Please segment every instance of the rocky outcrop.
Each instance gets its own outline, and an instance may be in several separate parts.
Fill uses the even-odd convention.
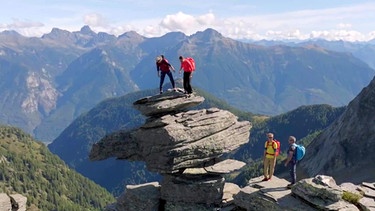
[[[118,197],[117,202],[107,206],[106,211],[113,211],[124,210],[128,211],[151,210],[158,210],[160,205],[160,186],[156,181],[151,183],[144,184],[138,185],[127,185],[126,188],[127,191]]]
[[[193,95],[189,98],[179,92],[168,92],[161,95],[135,101],[134,106],[142,111],[148,118],[142,127],[129,131],[119,131],[104,137],[97,143],[93,145],[90,155],[90,160],[100,160],[112,157],[134,161],[144,161],[149,170],[160,173],[163,177],[160,183],[156,182],[138,185],[127,185],[124,193],[112,204],[107,207],[106,211],[118,211],[122,210],[133,211],[143,210],[158,211],[188,211],[193,210],[206,211],[219,210],[223,211],[246,210],[280,210],[303,211],[324,210],[346,210],[350,211],[361,210],[375,210],[375,183],[363,183],[359,185],[348,183],[337,185],[335,180],[329,176],[320,175],[298,181],[291,189],[287,188],[288,181],[275,176],[269,181],[262,181],[262,177],[251,179],[246,187],[240,188],[235,184],[226,182],[224,175],[242,168],[246,163],[230,159],[223,159],[225,153],[235,150],[249,140],[251,124],[247,122],[238,122],[236,116],[229,112],[215,108],[188,111],[189,106],[197,105],[205,99],[201,97]]]
[[[315,177],[302,180],[295,185],[292,189],[292,193],[293,193],[309,203],[311,205],[319,210],[359,210],[356,206],[348,202],[343,200],[343,189],[337,185],[335,181],[332,177],[319,175]]]
[[[251,179],[248,185],[240,190],[238,194],[234,195],[234,201],[235,205],[246,210],[279,210],[298,211],[302,210],[306,211],[321,210],[345,210],[349,211],[364,210],[375,210],[375,204],[374,197],[367,196],[360,190],[370,185],[370,189],[374,188],[374,184],[365,183],[360,185],[356,185],[349,183],[344,183],[340,185],[337,185],[335,180],[331,176],[318,175],[312,178],[303,179],[298,182],[289,189],[285,186],[289,183],[285,180],[273,176],[272,180],[266,182],[262,181],[263,177],[255,178]]]
[[[375,80],[374,78],[367,87],[362,90],[358,96],[351,101],[342,115],[332,124],[325,130],[309,145],[304,159],[301,163],[301,167],[309,177],[319,174],[323,174],[333,176],[339,183],[346,182],[359,183],[363,181],[374,182],[375,174],[375,164],[374,166],[375,154],[372,150],[375,149]]]
[[[178,88],[179,91],[175,92],[170,91],[165,93],[161,95],[152,96],[138,100],[133,104],[136,109],[140,111],[143,115],[148,116],[158,115],[170,113],[173,113],[177,111],[182,111],[188,109],[201,103],[204,101],[204,98],[200,96],[196,96],[187,98]]]
[[[171,173],[185,168],[198,167],[203,166],[218,157],[237,148],[248,141],[250,124],[247,122],[237,122],[236,117],[228,111],[212,108],[178,113],[150,119],[140,128],[132,131],[123,131],[106,136],[98,143],[93,146],[89,159],[95,160],[104,159],[112,156],[121,159],[135,160],[145,161],[150,171],[165,173]]]
[[[27,198],[24,196],[20,194],[11,194],[9,195],[5,193],[0,193],[0,210],[3,211],[26,211],[27,203]]]
[[[186,168],[201,167],[214,164],[216,159],[225,153],[229,152],[248,142],[251,125],[249,122],[238,122],[236,116],[229,112],[215,108],[189,111],[170,114],[158,117],[151,117],[147,121],[141,128],[130,131],[122,131],[111,134],[105,137],[97,143],[93,145],[90,155],[90,160],[100,160],[112,157],[134,161],[145,161],[148,168],[151,171],[162,173],[173,173]],[[202,97],[194,96],[187,99],[189,101],[203,101]],[[151,106],[155,105],[146,100],[139,100]],[[180,102],[181,98],[174,98]],[[165,112],[164,106],[161,112]],[[158,100],[154,102],[160,104]]]
[[[134,101],[134,107],[141,111],[141,113],[148,117],[144,125],[139,128],[128,131],[119,131],[105,136],[93,146],[89,156],[91,160],[101,160],[113,157],[135,161],[145,161],[148,170],[159,173],[163,176],[161,183],[150,186],[141,185],[136,187],[127,186],[125,192],[116,203],[108,207],[108,210],[156,210],[156,206],[160,210],[209,210],[232,205],[233,198],[231,194],[235,190],[234,185],[227,185],[223,175],[239,169],[246,163],[230,159],[224,160],[223,155],[236,149],[249,141],[251,123],[246,121],[241,122],[237,121],[237,117],[231,112],[215,108],[195,110],[187,110],[203,102],[204,98],[195,94],[188,96],[179,92],[167,92],[163,94]],[[134,196],[134,193],[143,193],[147,186],[155,194],[151,197]],[[149,200],[159,198],[161,200]]]
[[[234,203],[238,206],[247,210],[276,210],[274,211],[283,210],[303,210],[305,211],[316,210],[302,201],[292,196],[291,190],[286,188],[288,182],[284,179],[280,179],[277,177],[273,176],[271,181],[262,181],[263,177],[254,178],[249,181],[248,185],[240,190],[239,193],[234,196]]]

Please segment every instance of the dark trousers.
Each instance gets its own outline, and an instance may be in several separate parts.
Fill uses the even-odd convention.
[[[192,73],[190,72],[184,72],[183,77],[183,85],[185,92],[188,92],[186,93],[191,94],[192,92],[192,88],[190,83],[191,81],[191,77],[190,77]]]
[[[160,92],[164,91],[163,90],[163,85],[165,77],[165,75],[168,75],[169,78],[173,88],[175,88],[175,84],[172,73],[170,72],[172,71],[165,72],[161,71],[160,80],[160,84],[159,89],[160,87]]]
[[[290,161],[288,165],[289,165],[289,171],[291,179],[291,184],[295,184],[296,180],[296,168],[297,162],[292,160],[293,161]]]

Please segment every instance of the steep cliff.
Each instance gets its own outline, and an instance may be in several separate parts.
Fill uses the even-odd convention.
[[[301,164],[302,168],[309,177],[318,174],[324,174],[333,176],[339,183],[344,182],[349,182],[358,183],[364,181],[375,182],[375,164],[374,166],[375,154],[373,151],[375,148],[375,79],[373,79],[368,86],[363,89],[358,96],[353,99],[349,104],[343,114],[309,145],[306,156]]]

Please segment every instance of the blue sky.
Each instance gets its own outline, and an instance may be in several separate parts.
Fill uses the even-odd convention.
[[[156,1],[146,0],[46,0],[1,0],[0,25],[0,31],[9,30],[15,30],[25,36],[40,36],[51,31],[53,27],[71,31],[79,31],[82,26],[88,25],[96,32],[106,32],[117,36],[132,30],[146,37],[157,37],[172,31],[180,31],[188,35],[210,28],[217,30],[224,36],[236,39],[270,39],[268,40],[323,38],[330,40],[365,41],[375,38],[375,1],[369,0],[255,0],[187,0],[183,1],[161,0]]]

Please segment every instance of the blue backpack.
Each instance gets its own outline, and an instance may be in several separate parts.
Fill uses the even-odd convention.
[[[305,152],[305,147],[301,145],[294,144],[296,147],[296,153],[295,157],[296,155],[296,160],[298,161],[302,160],[303,156],[304,158]]]

